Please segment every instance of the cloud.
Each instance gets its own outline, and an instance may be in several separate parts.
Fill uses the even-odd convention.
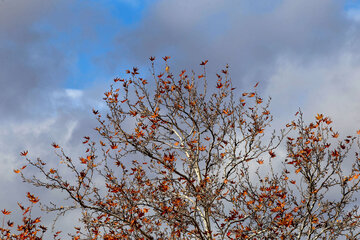
[[[103,109],[102,94],[109,84],[105,80],[134,65],[142,66],[141,72],[146,74],[149,66],[148,57],[155,55],[158,60],[164,55],[171,55],[172,69],[175,73],[183,68],[199,70],[198,65],[202,60],[209,59],[209,77],[229,62],[232,78],[239,92],[248,90],[259,80],[262,94],[273,98],[272,108],[277,122],[273,126],[282,126],[301,107],[309,119],[318,112],[326,113],[335,120],[335,125],[346,132],[356,131],[360,116],[354,109],[359,109],[360,72],[359,17],[359,9],[344,10],[345,1],[322,0],[276,1],[231,0],[197,1],[160,0],[147,5],[139,17],[141,21],[125,26],[111,11],[109,2],[93,1],[45,0],[2,0],[0,5],[0,110],[2,114],[0,131],[1,175],[0,187],[5,188],[12,184],[20,187],[11,190],[15,199],[23,199],[23,192],[28,190],[28,185],[22,185],[10,170],[21,166],[19,152],[28,148],[30,155],[55,161],[50,145],[55,140],[76,158],[82,150],[80,139],[84,136],[93,133],[92,129],[97,125],[90,108]],[[140,1],[121,0],[121,4],[129,4],[135,9],[139,9]],[[9,206],[14,201],[4,196],[0,199],[1,206]]]
[[[95,4],[87,4],[82,1],[54,0],[5,0],[0,2],[0,109],[1,113],[0,140],[1,165],[0,172],[0,189],[6,189],[6,194],[0,194],[0,205],[5,208],[14,210],[18,209],[16,202],[24,202],[26,192],[30,191],[42,196],[45,201],[52,197],[25,184],[13,173],[13,169],[21,167],[25,163],[20,156],[20,151],[27,150],[32,159],[40,158],[53,163],[57,160],[50,143],[57,142],[73,157],[78,157],[84,150],[81,142],[83,136],[95,135],[94,127],[98,124],[90,111],[92,107],[102,107],[101,98],[105,76],[101,78],[94,76],[88,80],[100,79],[100,83],[92,84],[88,82],[82,89],[75,89],[67,87],[68,81],[74,73],[79,53],[86,51],[93,51],[97,49],[97,43],[102,41],[96,29],[100,24],[111,20],[104,8],[95,8]],[[72,7],[80,9],[76,13]],[[91,57],[98,54],[91,53]]]
[[[3,121],[9,119],[13,121],[25,116],[29,117],[34,113],[39,114],[39,109],[35,106],[45,105],[48,91],[55,87],[58,87],[61,80],[67,73],[64,64],[64,57],[61,51],[60,51],[49,44],[49,35],[43,32],[37,31],[34,26],[48,10],[53,7],[54,1],[31,1],[16,0],[12,1],[4,1],[0,2],[0,63],[0,87],[1,91],[0,100],[0,110],[3,114],[1,120]]]
[[[304,61],[311,59],[324,57],[333,52],[338,51],[338,47],[346,40],[346,34],[351,24],[349,20],[343,14],[343,1],[322,0],[314,2],[309,0],[301,1],[279,1],[271,7],[258,10],[251,1],[228,1],[196,1],[196,3],[187,1],[159,1],[150,8],[138,28],[119,33],[118,40],[119,47],[108,57],[108,63],[117,59],[126,58],[134,64],[141,62],[148,56],[156,55],[158,56],[171,55],[176,58],[176,65],[184,67],[196,66],[203,59],[210,59],[209,63],[216,67],[230,63],[233,67],[233,79],[241,83],[252,81],[265,81],[273,72],[277,57],[284,55],[291,55]]]
[[[311,64],[306,64],[287,58],[279,59],[276,65],[276,72],[270,77],[266,94],[273,96],[273,104],[277,110],[275,115],[284,119],[291,120],[291,113],[295,113],[300,107],[303,111],[307,120],[313,120],[313,116],[319,113],[324,113],[334,120],[336,128],[341,129],[344,134],[354,134],[356,129],[360,128],[360,114],[354,109],[359,109],[360,105],[358,92],[360,91],[360,57],[358,54],[359,46],[350,45],[343,47],[341,53],[334,55],[325,60],[315,62]]]
[[[24,117],[45,117],[49,112],[54,111],[51,99],[55,92],[65,87],[82,88],[89,88],[95,85],[93,81],[106,78],[105,74],[98,63],[96,64],[97,58],[107,51],[106,45],[110,41],[112,28],[117,26],[118,20],[108,12],[110,8],[94,1],[85,2],[81,1],[55,0],[44,1],[40,0],[28,1],[24,0],[0,1],[0,63],[0,87],[2,91],[0,97],[0,110],[3,114],[2,121],[8,120],[15,121]]]
[[[57,101],[53,112],[47,113],[47,117],[22,119],[22,121],[8,121],[3,123],[0,129],[0,141],[1,163],[0,174],[1,178],[0,185],[0,189],[8,189],[5,194],[0,194],[0,205],[4,208],[13,210],[15,218],[19,216],[18,208],[15,202],[20,202],[25,203],[25,196],[26,192],[30,192],[40,197],[43,202],[55,201],[56,202],[62,202],[58,192],[44,191],[44,189],[36,188],[22,182],[19,176],[12,171],[18,169],[26,163],[20,155],[20,151],[29,150],[28,157],[33,160],[39,158],[48,163],[48,165],[58,167],[59,159],[55,154],[51,143],[55,142],[61,146],[68,155],[75,160],[85,152],[85,147],[82,142],[84,136],[91,136],[94,141],[97,135],[94,128],[98,124],[91,111],[91,104],[95,102],[92,98],[87,98],[89,92],[85,91],[71,90],[66,89],[62,92],[57,92],[58,96],[52,98]],[[69,223],[69,215],[67,215],[57,224],[57,229],[61,228],[64,232],[73,232],[73,223]],[[35,217],[39,213],[42,217],[42,221],[46,226],[50,226],[55,217],[54,215],[45,215],[37,210],[36,208],[33,213]],[[28,167],[25,170],[28,177],[39,173],[35,169]],[[49,231],[45,238],[51,238],[51,232]]]

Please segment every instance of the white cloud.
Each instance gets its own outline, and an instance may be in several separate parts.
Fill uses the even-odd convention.
[[[82,97],[83,95],[83,91],[78,89],[66,89],[65,92],[67,96],[73,99],[78,99]]]
[[[290,120],[293,115],[300,107],[305,114],[306,119],[313,120],[314,115],[318,113],[323,113],[333,119],[336,127],[348,133],[354,133],[360,126],[360,113],[356,110],[360,109],[360,59],[358,53],[351,48],[345,48],[340,54],[331,56],[307,63],[301,62],[293,58],[284,57],[279,59],[276,65],[276,70],[269,80],[266,91],[266,95],[272,96],[273,100],[272,104],[276,112],[275,115],[279,115],[284,119]]]

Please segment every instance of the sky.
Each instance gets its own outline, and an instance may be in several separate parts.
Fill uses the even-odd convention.
[[[271,108],[274,115],[274,127],[282,127],[293,118],[300,107],[306,120],[312,120],[315,114],[323,113],[333,119],[335,127],[345,135],[355,133],[360,127],[360,1],[348,0],[196,0],[0,0],[0,125],[0,186],[6,194],[0,194],[0,208],[15,209],[16,205],[15,199],[23,199],[27,191],[37,191],[25,184],[11,171],[23,165],[19,152],[29,149],[29,157],[43,159],[47,161],[57,161],[50,143],[57,142],[72,156],[78,156],[84,150],[81,143],[83,136],[94,136],[97,123],[91,112],[92,108],[105,109],[102,99],[103,94],[109,87],[114,77],[124,76],[125,70],[135,65],[144,75],[149,74],[149,56],[156,56],[161,66],[161,56],[171,56],[170,63],[174,72],[184,69],[201,71],[199,63],[207,58],[209,75],[214,77],[228,63],[232,80],[239,92],[248,91],[258,81],[261,96],[272,98]],[[42,198],[58,196],[40,192]]]

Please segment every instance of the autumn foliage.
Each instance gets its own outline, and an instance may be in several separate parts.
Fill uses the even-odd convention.
[[[27,198],[30,203],[30,206],[24,207],[22,204],[18,203],[18,205],[22,212],[23,217],[21,225],[15,225],[13,221],[9,220],[5,221],[6,217],[12,213],[4,209],[0,212],[3,216],[2,221],[2,225],[0,228],[0,235],[1,239],[15,239],[13,240],[22,239],[35,240],[42,239],[43,234],[47,231],[47,227],[40,225],[41,219],[40,217],[34,218],[31,217],[31,211],[34,205],[39,202],[38,198],[28,192],[27,194]],[[57,239],[57,234],[54,234],[54,239]]]
[[[301,113],[296,114],[296,119],[277,132],[271,129],[272,116],[269,109],[270,100],[265,100],[256,92],[258,83],[249,91],[242,93],[231,84],[228,66],[216,75],[215,81],[209,81],[206,72],[207,60],[201,63],[202,72],[198,74],[184,70],[174,75],[170,72],[169,57],[164,57],[160,72],[156,71],[155,58],[151,57],[152,79],[141,78],[137,67],[127,71],[128,79],[117,78],[104,97],[108,110],[92,110],[100,123],[96,128],[101,140],[96,142],[85,136],[83,144],[87,146],[84,156],[72,160],[57,143],[52,144],[59,159],[58,168],[48,168],[46,161],[29,159],[27,150],[20,154],[27,160],[27,166],[37,169],[43,178],[28,178],[24,168],[15,170],[26,181],[36,186],[54,191],[61,190],[67,200],[67,206],[47,205],[44,210],[60,214],[76,209],[82,210],[81,226],[76,226],[73,233],[69,233],[73,239],[269,239],[358,239],[360,230],[359,214],[356,199],[359,193],[360,159],[353,146],[359,146],[359,138],[350,135],[340,140],[339,133],[334,130],[330,118],[318,114],[312,123],[305,123]],[[11,221],[1,227],[2,239],[40,239],[45,228],[36,224],[41,220],[24,217],[23,225],[18,227],[19,235],[15,235]],[[39,200],[29,193],[30,204],[34,204]],[[21,207],[25,215],[31,211]],[[3,210],[4,220],[9,212]]]

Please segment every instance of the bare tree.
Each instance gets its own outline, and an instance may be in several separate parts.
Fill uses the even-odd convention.
[[[76,228],[74,239],[223,239],[337,239],[342,238],[357,239],[359,235],[359,213],[356,203],[356,195],[359,191],[359,159],[356,152],[351,168],[345,168],[351,160],[351,149],[354,143],[360,144],[358,138],[348,136],[342,142],[336,139],[339,135],[332,128],[330,119],[319,114],[313,123],[307,125],[300,114],[297,121],[291,123],[277,133],[270,128],[272,117],[269,110],[270,100],[264,101],[256,91],[257,83],[253,91],[240,94],[232,85],[227,67],[219,73],[214,87],[208,87],[206,69],[207,61],[202,62],[203,73],[199,75],[183,71],[177,76],[172,74],[168,65],[169,57],[164,57],[164,72],[156,73],[152,56],[152,80],[139,77],[138,68],[128,71],[129,79],[115,78],[115,83],[104,96],[109,112],[102,114],[94,110],[100,125],[96,128],[102,140],[96,143],[86,136],[84,143],[88,146],[85,156],[73,161],[58,144],[53,144],[62,165],[68,168],[68,175],[55,168],[48,168],[45,161],[26,158],[28,164],[35,168],[44,178],[26,176],[23,171],[17,170],[25,180],[35,186],[64,192],[64,196],[69,198],[67,206],[59,206],[55,203],[45,206],[46,211],[54,211],[61,215],[70,210],[81,209],[83,226]],[[282,142],[287,142],[287,157],[283,160],[276,156],[276,150]]]

